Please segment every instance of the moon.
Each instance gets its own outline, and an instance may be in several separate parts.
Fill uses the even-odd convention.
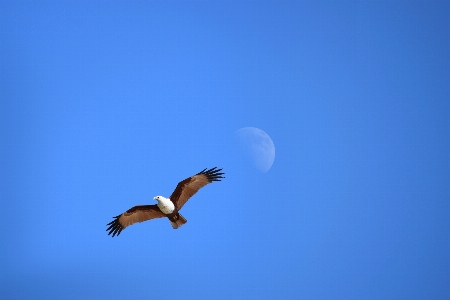
[[[258,128],[252,127],[245,127],[236,131],[237,136],[240,144],[247,154],[251,159],[255,167],[261,172],[266,173],[271,167],[274,161],[275,157],[275,147],[273,142],[269,135],[262,130]]]

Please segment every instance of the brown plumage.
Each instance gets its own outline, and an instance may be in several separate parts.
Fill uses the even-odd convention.
[[[219,173],[222,169],[211,168],[213,169],[205,171],[206,169],[203,170],[197,174],[188,178],[184,180],[179,183],[172,194],[169,199],[173,202],[177,210],[180,210],[183,206],[193,195],[197,193],[199,189],[210,183],[214,181],[220,181],[224,173]]]
[[[121,231],[127,227],[136,223],[158,218],[167,217],[170,221],[174,229],[178,228],[188,221],[178,212],[188,200],[204,186],[215,181],[219,181],[224,178],[221,169],[214,168],[207,170],[205,169],[193,176],[179,182],[169,199],[164,199],[164,201],[169,200],[173,203],[173,210],[169,213],[164,213],[161,209],[159,205],[161,203],[158,199],[158,205],[143,205],[135,206],[122,214],[115,217],[113,221],[107,224],[108,235],[120,235]],[[161,197],[159,196],[154,199]]]

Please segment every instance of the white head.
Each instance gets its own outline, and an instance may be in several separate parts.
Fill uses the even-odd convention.
[[[154,196],[154,200],[158,201],[159,203],[162,199],[163,200],[164,197],[160,196],[156,196],[155,198]]]

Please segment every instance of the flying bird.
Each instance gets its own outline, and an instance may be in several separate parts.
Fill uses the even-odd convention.
[[[168,198],[161,196],[154,197],[158,204],[150,205],[141,205],[135,206],[120,215],[116,216],[113,221],[107,224],[108,235],[117,236],[127,227],[136,223],[158,218],[168,217],[173,229],[177,229],[186,223],[187,221],[179,212],[185,203],[204,186],[215,181],[221,181],[224,173],[219,171],[223,170],[215,167],[208,170],[206,169],[178,183],[172,195]]]

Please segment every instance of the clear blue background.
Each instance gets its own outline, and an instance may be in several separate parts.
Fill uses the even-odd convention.
[[[450,3],[446,1],[324,1],[272,2],[250,1],[231,2],[191,1],[1,1],[0,6],[0,209],[0,292],[2,299],[275,299],[450,299]],[[226,180],[206,186],[181,210],[189,222],[179,230],[173,230],[168,220],[160,219],[128,227],[117,239],[107,235],[105,226],[113,217],[137,204],[152,204],[154,195],[169,196],[179,181],[207,167],[224,167]],[[233,138],[234,131],[245,126],[259,127],[271,136],[276,146],[276,160],[268,173],[260,174],[241,156]]]

